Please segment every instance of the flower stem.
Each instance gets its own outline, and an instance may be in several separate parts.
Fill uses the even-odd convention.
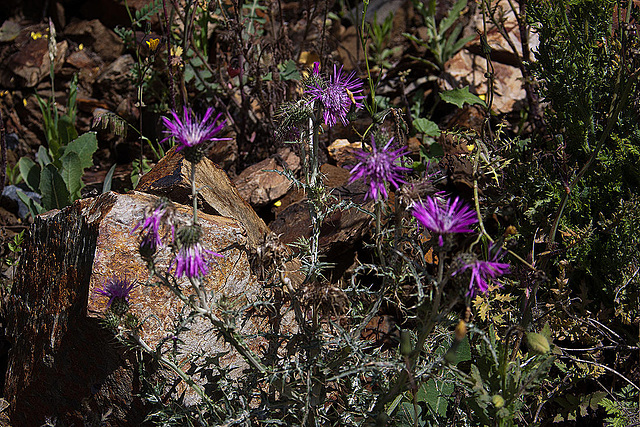
[[[215,404],[207,395],[204,390],[189,377],[181,368],[161,354],[155,351],[137,334],[131,334],[131,337],[134,341],[143,351],[152,356],[162,365],[168,368],[180,377],[186,384],[190,386],[199,397],[205,402],[211,405]]]
[[[193,220],[192,224],[195,225],[197,224],[197,193],[195,175],[196,177],[196,163],[191,161],[191,178],[190,176],[191,184],[193,208]]]
[[[310,279],[315,277],[316,273],[319,255],[320,216],[320,205],[321,201],[319,195],[321,189],[318,180],[319,175],[318,160],[318,150],[317,127],[312,117],[308,121],[309,133],[309,150],[307,151],[308,159],[307,163],[308,171],[306,172],[307,182],[307,195],[309,203],[309,210],[312,230],[310,246],[311,266],[309,274]]]
[[[383,210],[383,199],[379,198],[375,200],[374,210],[375,208],[376,230],[376,242],[378,254],[382,268],[386,266],[385,258],[382,247],[382,229],[381,218]]]

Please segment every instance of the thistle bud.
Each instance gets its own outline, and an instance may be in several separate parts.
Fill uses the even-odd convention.
[[[547,354],[550,350],[550,346],[549,342],[545,336],[541,334],[532,332],[528,332],[526,335],[528,346],[531,351],[537,354],[542,355]]]
[[[467,328],[466,324],[464,320],[460,320],[454,331],[455,340],[459,342],[463,340],[467,333]]]
[[[504,405],[505,401],[503,397],[501,395],[497,394],[492,396],[492,402],[494,406],[498,409],[502,408]]]

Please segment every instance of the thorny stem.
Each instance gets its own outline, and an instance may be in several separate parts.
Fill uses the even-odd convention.
[[[414,349],[408,358],[407,369],[402,370],[392,388],[386,394],[382,395],[376,403],[373,412],[377,414],[384,410],[384,406],[405,390],[410,379],[410,371],[419,357],[423,350],[424,344],[427,338],[431,333],[435,325],[438,318],[443,315],[439,309],[444,287],[448,281],[444,276],[444,251],[439,252],[438,267],[438,285],[434,299],[431,305],[431,310],[425,326],[418,335]]]
[[[226,325],[211,312],[209,309],[206,316],[209,320],[218,330],[222,334],[225,339],[225,341],[235,348],[253,368],[257,370],[261,374],[267,373],[267,368],[261,363],[253,352],[253,351],[248,348],[241,337],[230,327]]]
[[[376,242],[378,254],[382,267],[385,267],[386,265],[385,259],[382,246],[382,228],[381,219],[383,207],[383,202],[381,198],[377,198],[375,202],[375,214],[376,236]]]
[[[193,209],[193,219],[192,224],[195,225],[197,224],[197,199],[196,178],[195,180],[196,172],[196,163],[192,161],[191,166],[191,178],[190,176],[191,182],[192,197]]]
[[[216,316],[206,302],[200,304],[193,304],[192,300],[183,293],[179,287],[171,283],[168,278],[157,275],[161,282],[166,286],[185,304],[190,306],[199,314],[207,318],[211,323],[222,335],[225,341],[229,344],[255,369],[262,374],[267,373],[267,368],[261,363],[253,352],[244,344],[243,340],[233,329],[227,325]],[[199,290],[199,283],[191,282],[197,293]]]
[[[138,102],[139,118],[140,140],[140,177],[143,173],[144,147],[144,142],[142,134],[143,119],[143,115],[142,111],[143,107],[143,90],[142,88],[144,77],[140,64],[138,62],[138,67],[140,74],[138,84]],[[143,72],[146,73],[146,68]]]
[[[308,140],[309,142],[308,159],[304,164],[308,167],[305,172],[307,188],[307,195],[309,203],[309,210],[312,229],[310,253],[311,257],[311,265],[309,275],[309,279],[313,278],[316,274],[319,252],[319,243],[320,225],[319,208],[318,204],[321,203],[318,196],[320,189],[318,182],[319,173],[318,166],[318,144],[316,126],[313,118],[309,118],[308,127],[309,131]]]
[[[367,103],[365,104],[367,109],[372,118],[374,117],[377,110],[376,108],[375,89],[375,84],[371,76],[371,72],[369,63],[368,58],[367,50],[367,46],[365,34],[367,34],[366,29],[366,14],[369,4],[369,0],[364,0],[361,20],[360,35],[360,40],[363,50],[365,64],[367,72],[371,101],[371,106]]]
[[[7,164],[7,156],[6,149],[7,151],[6,142],[6,133],[1,108],[0,111],[0,195],[5,187]]]
[[[191,387],[202,400],[213,406],[214,402],[210,399],[202,388],[197,384],[178,366],[173,362],[152,349],[138,334],[134,333],[130,335],[130,336],[139,347],[148,354],[155,358],[159,363],[165,366],[178,375],[185,383]]]

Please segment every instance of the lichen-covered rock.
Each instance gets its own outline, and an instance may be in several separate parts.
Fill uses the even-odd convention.
[[[131,311],[144,321],[141,337],[153,348],[172,332],[183,304],[167,288],[144,286],[148,273],[138,254],[138,235],[129,233],[157,198],[151,195],[135,192],[125,195],[109,193],[90,199],[81,200],[60,211],[52,211],[36,218],[24,245],[24,252],[8,306],[7,334],[12,344],[4,392],[9,403],[12,422],[15,426],[42,425],[48,418],[64,425],[81,425],[108,415],[109,425],[139,425],[147,413],[137,395],[141,392],[136,368],[136,353],[114,344],[113,336],[100,327],[100,319],[106,307],[106,300],[94,291],[108,279],[116,276],[138,282],[130,296]],[[213,305],[222,297],[227,304],[244,304],[256,297],[260,288],[249,266],[248,255],[250,248],[244,228],[236,220],[202,213],[198,218],[203,230],[201,244],[225,256],[212,262],[204,286],[211,296]],[[178,360],[186,360],[187,354],[201,351],[207,355],[214,356],[229,349],[207,322],[195,322],[181,337]],[[172,258],[168,248],[158,255],[158,267],[161,271],[169,267]],[[244,365],[236,352],[223,357],[224,366],[231,367]],[[190,208],[176,205],[176,219],[186,221],[190,216]],[[242,325],[242,332],[254,332],[261,326],[250,319]],[[255,350],[259,342],[247,343]],[[188,290],[188,285],[179,281],[178,285]],[[178,393],[186,388],[178,385]]]

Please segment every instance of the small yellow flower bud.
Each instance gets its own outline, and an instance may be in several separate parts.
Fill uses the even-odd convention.
[[[147,40],[146,43],[149,47],[151,51],[155,51],[157,48],[159,44],[160,40],[159,38],[154,38]]]
[[[455,337],[456,341],[462,341],[466,335],[467,331],[467,327],[465,321],[461,319],[455,329]]]

